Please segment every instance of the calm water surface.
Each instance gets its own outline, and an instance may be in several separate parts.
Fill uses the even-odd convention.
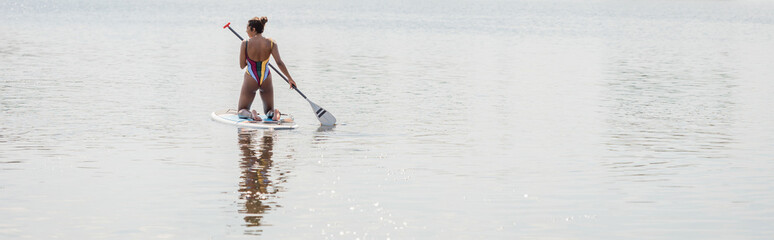
[[[183,239],[767,239],[774,235],[774,80],[774,4],[761,1],[338,1],[273,1],[265,2],[217,1],[0,1],[0,239]],[[235,106],[243,74],[237,65],[239,41],[221,26],[230,21],[241,34],[249,17],[268,15],[266,35],[275,39],[300,89],[340,120],[335,128],[320,127],[307,103],[275,78],[277,108],[293,114],[301,127],[292,131],[261,131],[238,129],[211,121],[210,112]]]

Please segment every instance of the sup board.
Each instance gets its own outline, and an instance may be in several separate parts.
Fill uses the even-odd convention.
[[[233,109],[227,110],[212,112],[211,116],[213,120],[223,123],[239,127],[259,129],[295,129],[298,125],[294,122],[292,117],[288,115],[282,115],[280,121],[274,121],[268,118],[267,119],[265,115],[261,115],[263,121],[254,121],[251,119],[242,119],[237,115],[237,111]]]

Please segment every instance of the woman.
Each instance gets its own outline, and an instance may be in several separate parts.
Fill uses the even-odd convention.
[[[256,17],[249,19],[247,29],[248,39],[242,42],[240,53],[240,68],[248,67],[245,73],[238,105],[238,114],[240,118],[251,118],[256,121],[262,121],[258,113],[254,110],[250,110],[251,105],[255,97],[256,91],[259,91],[263,104],[263,112],[270,118],[277,122],[280,118],[280,112],[274,108],[274,101],[272,79],[268,65],[269,57],[273,55],[277,66],[287,77],[291,88],[295,88],[296,84],[290,75],[283,61],[281,60],[277,44],[271,39],[266,38],[262,35],[265,23],[269,20],[264,16],[260,18]]]

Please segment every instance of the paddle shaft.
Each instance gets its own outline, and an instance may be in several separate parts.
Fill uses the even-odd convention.
[[[281,77],[287,82],[289,83],[288,79],[279,71],[272,65],[269,63],[267,64]],[[244,41],[244,39],[235,31],[228,25],[225,26],[241,40]],[[301,96],[308,100],[308,99],[297,87],[293,86],[293,89],[297,91]]]

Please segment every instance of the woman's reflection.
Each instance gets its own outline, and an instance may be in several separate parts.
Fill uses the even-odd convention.
[[[272,159],[273,151],[274,131],[259,131],[240,129],[239,135],[239,145],[242,152],[242,158],[240,165],[242,172],[241,180],[239,189],[240,195],[240,199],[244,200],[244,206],[239,212],[245,215],[244,219],[247,227],[245,234],[255,235],[260,234],[262,230],[256,228],[261,226],[261,221],[264,215],[274,207],[280,207],[276,203],[275,198],[279,188],[276,185],[271,179],[273,163]]]

